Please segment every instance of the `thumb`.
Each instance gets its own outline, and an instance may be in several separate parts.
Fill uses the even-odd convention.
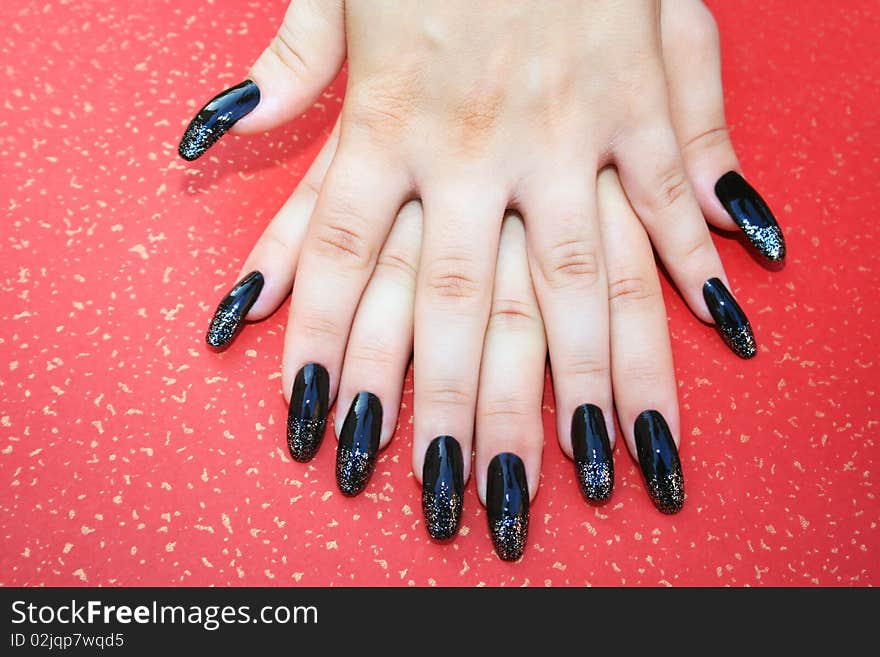
[[[195,116],[184,133],[178,151],[182,158],[192,161],[198,158],[230,129],[237,134],[253,134],[271,129],[291,120],[306,110],[337,75],[345,58],[346,46],[345,41],[343,0],[294,0],[288,8],[281,27],[271,42],[252,67],[247,80],[222,92],[209,101]]]

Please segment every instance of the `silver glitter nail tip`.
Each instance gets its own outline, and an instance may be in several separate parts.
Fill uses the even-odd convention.
[[[661,476],[655,475],[645,478],[650,498],[657,509],[665,514],[676,514],[682,509],[684,502],[684,489],[683,478],[681,469],[665,473]]]
[[[307,462],[312,460],[315,456],[322,440],[326,424],[326,418],[310,420],[304,420],[292,418],[288,420],[287,435],[289,451],[293,459],[299,462]]]
[[[243,319],[240,314],[240,310],[233,304],[229,304],[221,303],[213,317],[206,336],[206,342],[209,346],[219,349],[229,344],[238,332],[241,327]]]
[[[529,515],[524,515],[503,517],[492,522],[491,527],[492,540],[496,552],[503,561],[517,561],[523,554],[527,539],[529,520]]]
[[[428,534],[436,540],[445,540],[453,537],[457,533],[460,522],[462,509],[462,497],[447,486],[441,485],[438,490],[423,489],[422,503]]]
[[[783,234],[778,226],[766,226],[760,227],[744,221],[741,224],[741,229],[749,240],[762,255],[774,262],[781,262],[785,259],[786,253],[786,248]]]
[[[747,323],[737,326],[719,326],[719,331],[725,344],[735,353],[742,358],[747,359],[754,357],[757,352],[757,346],[751,326]]]
[[[497,455],[490,462],[487,473],[486,505],[488,524],[494,547],[499,557],[505,561],[515,561],[521,557],[526,545],[529,521],[529,491],[523,460],[514,453],[505,452]]]
[[[634,427],[634,431],[638,458],[648,493],[655,507],[664,514],[674,514],[681,510],[684,502],[684,484],[681,464],[677,449],[668,425],[662,415],[657,410],[645,410],[637,417]]]
[[[350,449],[340,445],[337,449],[337,457],[336,474],[338,487],[345,496],[355,496],[361,493],[365,488],[373,471],[375,464],[375,457],[363,451]]]
[[[200,123],[193,122],[186,130],[181,140],[178,150],[179,155],[185,160],[190,161],[197,159],[221,137],[224,132],[215,131],[208,127]]]
[[[578,478],[582,491],[585,497],[591,501],[598,502],[606,501],[611,495],[613,489],[614,479],[613,466],[610,461],[606,461],[589,463],[585,461],[579,461],[576,463]]]

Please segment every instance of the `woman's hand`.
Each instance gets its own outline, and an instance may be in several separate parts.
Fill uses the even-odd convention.
[[[592,425],[597,426],[595,413],[589,414],[582,401],[592,399],[593,406],[599,406],[604,411],[600,415],[603,425],[610,416],[610,386],[608,382],[607,353],[608,338],[607,329],[602,328],[602,317],[607,317],[607,301],[602,302],[608,286],[596,285],[607,280],[603,276],[608,254],[601,260],[597,249],[594,260],[597,266],[584,269],[583,254],[592,252],[582,250],[568,253],[566,259],[577,258],[576,266],[571,266],[547,270],[535,251],[541,253],[539,241],[536,246],[534,237],[530,235],[531,264],[538,290],[551,338],[550,342],[551,356],[554,366],[554,380],[557,392],[557,405],[559,421],[559,438],[565,452],[571,453],[572,446],[571,437],[575,436],[576,450],[583,448],[585,431]],[[664,34],[664,50],[672,95],[671,103],[675,111],[674,120],[680,142],[687,145],[684,151],[688,162],[700,163],[699,168],[689,168],[704,203],[704,211],[712,222],[731,227],[732,223],[716,198],[710,196],[707,202],[699,181],[720,177],[720,172],[736,168],[736,160],[725,132],[717,128],[723,127],[723,111],[717,62],[717,45],[714,41],[711,19],[700,4],[683,0],[679,3],[664,2],[663,24]],[[307,206],[314,202],[316,190],[322,187],[322,180],[331,161],[334,168],[338,166],[339,155],[334,155],[334,136],[316,162],[300,190],[279,214],[250,258],[246,270],[253,268],[260,269],[265,275],[266,285],[261,294],[250,294],[252,306],[249,317],[253,319],[267,315],[282,299],[289,287],[294,268],[290,259],[291,254],[296,255],[308,218]],[[373,373],[362,378],[352,377],[364,383],[346,383],[348,371],[358,371],[358,366],[350,366],[348,354],[340,386],[340,395],[346,400],[354,396],[356,391],[372,389],[382,401],[386,412],[381,424],[380,442],[388,442],[396,422],[396,414],[400,393],[399,381],[393,376],[383,378],[375,374],[389,371],[400,372],[400,381],[406,365],[406,356],[394,357],[395,349],[408,341],[410,336],[390,337],[391,331],[381,331],[386,325],[380,316],[377,324],[379,328],[375,337],[386,339],[369,339],[362,341],[366,350],[373,349],[377,345],[385,345],[379,352],[373,351]],[[628,406],[625,416],[622,412],[620,399],[617,399],[619,416],[629,445],[634,450],[636,417],[650,406],[659,409],[666,418],[672,434],[678,440],[678,419],[674,386],[670,385],[667,390],[653,382],[649,370],[668,372],[668,381],[672,382],[671,358],[664,362],[663,348],[653,352],[648,351],[639,355],[645,358],[634,359],[639,363],[630,375],[644,374],[642,385],[634,388],[627,384],[626,389],[643,390],[659,402],[648,405],[639,402]],[[299,395],[298,418],[306,428],[317,428],[320,424],[320,416],[325,413],[330,397],[330,377],[323,377],[318,368],[311,368],[310,385],[300,385],[314,393],[314,397]],[[611,291],[614,298],[640,308],[639,302],[649,302],[656,295],[645,276],[611,278]],[[535,192],[534,199],[556,200],[566,199],[569,192],[591,188],[585,182],[576,180],[575,171],[557,168],[558,172],[568,184],[558,184],[558,180],[545,177],[546,187],[525,187]],[[474,286],[460,286],[464,281],[459,280],[454,290],[438,290],[436,285],[427,285],[427,291],[440,296],[443,303],[455,307],[467,302],[473,307],[480,298],[489,294],[476,294],[481,291]],[[446,403],[432,404],[439,407],[440,414],[455,415],[457,407],[466,407],[470,402],[451,387],[447,392],[446,399],[438,400],[436,393],[433,400]],[[602,497],[603,486],[591,484],[585,480],[591,470],[585,464],[584,455],[575,453],[575,457],[579,459],[581,479],[585,492],[595,497]],[[532,213],[534,221],[530,223],[528,212],[526,216],[527,225],[537,224],[541,226],[567,216],[570,223],[575,215],[555,213]],[[589,203],[585,203],[586,210],[581,209],[578,215],[586,220],[576,225],[569,223],[567,227],[575,229],[575,235],[583,235],[585,227],[589,230]],[[447,228],[462,216],[452,215],[446,223],[441,219],[437,224],[438,238],[456,239],[455,235],[448,234]],[[708,48],[709,57],[693,57],[694,45],[687,40],[705,35],[706,43],[701,45],[704,51]],[[526,457],[526,477],[530,484],[536,483],[539,464]],[[251,116],[256,119],[270,115],[273,104],[264,100]],[[474,318],[460,309],[456,327],[461,337],[467,337],[462,325]],[[357,337],[361,311],[359,310],[349,350],[357,354]],[[676,12],[673,18],[688,17],[688,20],[678,21],[666,18],[674,13],[666,10],[670,5],[680,8],[689,8],[689,12]],[[418,465],[425,451],[425,442],[423,438],[413,457],[419,471]],[[547,164],[547,154],[539,148],[533,154],[533,160]],[[591,346],[598,351],[598,359],[573,358],[573,355],[589,354]],[[468,469],[470,452],[466,438],[462,469]],[[551,146],[545,150],[558,156],[564,145],[551,142]],[[489,129],[485,135],[489,144],[498,142],[497,132]],[[560,309],[568,312],[556,312],[555,320],[548,316],[545,306]],[[371,371],[366,364],[371,358],[352,358],[361,361],[361,370]],[[667,31],[683,35],[682,39],[666,39]],[[449,331],[435,331],[442,340],[449,340]],[[483,179],[491,181],[493,173],[484,167]],[[449,198],[461,208],[473,205]],[[375,129],[381,131],[381,126],[361,126],[358,130]],[[330,187],[329,183],[323,185],[322,197],[327,196]],[[502,173],[506,171],[505,162],[500,159],[497,163]],[[665,510],[675,510],[676,504],[663,503]],[[532,173],[536,176],[542,175],[542,167],[538,165]],[[416,415],[418,424],[420,409],[425,407],[424,400],[421,406],[417,403]],[[265,61],[272,61],[272,56],[266,55],[260,60],[266,69]],[[652,491],[655,501],[662,501],[663,495]],[[315,328],[330,328],[333,324],[319,323]],[[448,354],[441,355],[447,361],[459,361]],[[254,79],[261,77],[256,72],[262,69],[259,63],[255,68]],[[322,217],[320,204],[315,217],[316,222]],[[475,245],[469,244],[464,254],[472,253]],[[417,354],[417,379],[422,368]],[[474,164],[474,157],[463,159],[469,166]],[[524,204],[520,195],[515,204],[522,208]],[[410,267],[391,265],[401,272]],[[554,272],[564,280],[554,279],[549,274]],[[423,272],[419,279],[425,289],[425,278]],[[603,288],[599,295],[591,294],[598,287]],[[460,181],[464,191],[468,188],[467,181]],[[598,240],[598,229],[589,239]],[[245,306],[239,305],[236,310],[240,315]],[[635,394],[634,401],[639,400],[645,395]],[[609,437],[609,444],[614,442],[613,430]],[[567,426],[570,418],[574,418],[574,425]],[[432,446],[437,444],[437,440],[427,440]],[[573,149],[568,154],[574,157],[577,149]],[[544,294],[542,299],[540,283],[543,283]],[[427,406],[429,413],[432,406],[429,398]],[[268,108],[262,115],[258,111],[264,107]],[[674,204],[681,202],[683,197],[677,197]],[[356,213],[362,209],[351,207],[352,211]],[[380,361],[384,360],[389,367],[383,367]],[[427,357],[427,362],[432,363],[430,352]],[[604,389],[607,393],[607,398],[601,397]],[[568,299],[567,307],[560,299]],[[480,483],[480,491],[484,494],[484,486]],[[448,96],[444,94],[437,94],[441,99]],[[676,500],[681,501],[674,495],[668,499]],[[583,306],[589,307],[590,312],[585,312]],[[474,185],[470,185],[470,191],[474,192]],[[702,67],[693,63],[701,61]],[[344,113],[343,121],[350,115]],[[472,376],[474,386],[477,376]],[[313,236],[315,228],[309,228]],[[604,334],[604,340],[596,339]],[[510,149],[517,150],[515,143]],[[423,260],[421,271],[425,272]],[[490,261],[495,257],[490,252]],[[579,246],[573,242],[571,248]],[[427,329],[430,336],[432,326]],[[655,372],[653,379],[658,380]],[[675,47],[680,43],[682,48]],[[448,365],[461,364],[454,362]],[[426,390],[430,393],[430,385]]]

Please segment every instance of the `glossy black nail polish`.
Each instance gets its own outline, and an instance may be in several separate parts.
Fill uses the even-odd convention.
[[[703,289],[704,300],[715,322],[716,328],[724,341],[731,350],[739,356],[745,359],[753,358],[757,352],[756,343],[752,329],[745,314],[723,282],[717,278],[713,278],[705,282]]]
[[[614,480],[612,453],[603,413],[600,408],[592,404],[584,404],[576,409],[573,415],[571,425],[571,436],[576,475],[583,495],[589,500],[595,502],[603,502],[611,496]]]
[[[329,387],[329,375],[324,367],[315,363],[309,363],[302,367],[297,375],[293,386],[287,424],[287,435],[290,454],[296,461],[307,462],[313,459],[322,441],[325,430],[328,411]]]
[[[638,458],[651,499],[657,509],[666,514],[672,514],[681,510],[684,500],[683,476],[677,449],[666,421],[660,413],[654,410],[648,410],[641,413],[636,420],[634,429]]]
[[[197,159],[233,126],[236,122],[249,113],[257,106],[260,100],[260,90],[252,80],[247,80],[222,92],[213,98],[200,110],[187,127],[179,145],[178,152],[183,159],[190,161]]]
[[[442,540],[450,538],[457,533],[461,518],[463,499],[463,457],[460,445],[452,436],[439,436],[432,441],[427,450],[423,467],[422,486],[422,505],[428,533],[434,539]]]
[[[524,465],[520,457],[512,453],[501,453],[494,457],[488,466],[487,493],[487,513],[490,533],[496,552],[501,559],[507,561],[515,561],[522,556],[526,544],[529,521],[529,494]]]
[[[264,279],[262,273],[258,271],[253,271],[240,280],[227,294],[219,304],[212,318],[206,337],[207,344],[216,349],[223,349],[229,345],[243,325],[244,318],[259,296],[264,284]]]
[[[374,469],[380,442],[382,423],[382,408],[380,400],[370,392],[360,392],[354,397],[342,427],[337,448],[336,477],[339,489],[345,496],[356,496],[364,490]]]
[[[780,262],[785,259],[786,251],[784,237],[776,219],[764,200],[752,186],[737,172],[731,171],[722,176],[715,185],[716,196],[736,223],[759,252],[771,261]]]

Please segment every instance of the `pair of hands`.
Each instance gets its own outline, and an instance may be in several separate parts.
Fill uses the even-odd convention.
[[[751,328],[734,298],[706,224],[741,230],[770,261],[784,259],[782,235],[766,205],[741,177],[724,119],[717,34],[711,15],[699,0],[486,3],[298,0],[290,6],[279,34],[253,67],[249,80],[217,96],[197,114],[181,141],[180,155],[195,160],[228,129],[244,134],[263,131],[292,119],[311,104],[349,58],[348,87],[340,121],[299,187],[273,220],[243,266],[246,275],[221,303],[209,329],[208,344],[226,347],[245,319],[258,320],[271,314],[294,288],[283,362],[283,388],[290,392],[289,445],[294,459],[309,460],[320,445],[329,408],[336,397],[351,405],[344,419],[337,413],[337,482],[347,495],[364,490],[379,450],[389,442],[396,426],[404,376],[414,342],[414,472],[422,482],[426,528],[434,538],[450,538],[458,530],[463,486],[473,468],[498,556],[516,560],[525,546],[529,503],[538,486],[542,443],[541,402],[546,353],[549,346],[561,448],[575,461],[577,478],[587,499],[603,501],[613,490],[614,407],[630,454],[639,460],[652,501],[664,513],[680,510],[684,497],[678,447],[680,427],[669,335],[651,244],[697,318],[714,325],[734,351],[746,358],[757,352]]]

